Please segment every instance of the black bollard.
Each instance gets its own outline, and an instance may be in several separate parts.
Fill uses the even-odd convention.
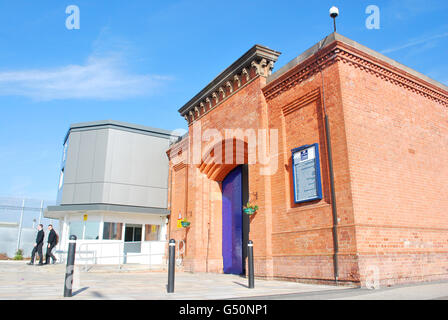
[[[175,271],[175,241],[176,240],[172,239],[169,242],[169,255],[168,276],[168,281],[167,292],[169,293],[173,293],[174,291]]]
[[[248,282],[249,286],[247,286],[251,289],[254,288],[254,266],[253,247],[253,243],[250,239],[248,242]]]
[[[65,278],[64,289],[64,297],[72,297],[73,276],[74,268],[75,257],[76,247],[76,241],[77,237],[75,235],[71,235],[70,237],[67,257],[67,261]]]

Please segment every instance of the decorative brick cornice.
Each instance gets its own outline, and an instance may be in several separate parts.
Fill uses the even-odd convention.
[[[253,80],[260,76],[266,77],[270,75],[276,61],[280,53],[263,46],[255,45],[247,52],[219,75],[193,98],[178,111],[187,121],[190,124],[201,117],[212,109],[235,94]]]
[[[372,58],[358,50],[350,48],[343,43],[338,45],[342,48],[338,54],[340,61],[348,65],[379,77],[384,80],[404,88],[448,107],[448,93],[440,88],[426,81],[408,73],[396,67],[383,63],[377,59]]]
[[[315,54],[285,73],[264,87],[263,90],[266,100],[270,100],[300,83],[304,81],[316,73],[339,61],[350,66],[364,71],[374,75],[380,78],[437,102],[448,107],[448,92],[439,87],[400,68],[389,64],[362,51],[352,47],[342,42],[336,41]]]
[[[337,50],[334,45],[323,49],[319,53],[319,57],[313,56],[307,59],[298,65],[294,67],[275,80],[265,86],[263,90],[266,100],[270,100],[281,94],[283,92],[288,90],[309,78],[319,71],[334,63],[337,56]]]

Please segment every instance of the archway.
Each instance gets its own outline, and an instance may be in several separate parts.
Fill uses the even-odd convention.
[[[247,200],[248,192],[247,165],[240,165],[231,171],[224,179],[222,183],[222,245],[223,267],[223,272],[230,274],[245,274],[245,262],[247,255],[247,244],[249,233],[249,219],[247,215],[243,214],[243,205]]]
[[[209,179],[219,183],[222,194],[222,246],[223,272],[231,274],[246,274],[245,262],[247,255],[247,244],[249,237],[249,230],[250,224],[249,217],[243,213],[243,205],[247,203],[249,197],[248,160],[248,154],[247,143],[235,140],[223,140],[218,147],[214,146],[203,156],[203,161],[198,167],[200,171],[206,175]],[[234,159],[230,163],[225,161],[225,154],[226,150],[233,150],[233,156],[227,158]],[[233,143],[233,148],[225,148],[229,147],[229,143]],[[236,147],[238,144],[244,148]]]

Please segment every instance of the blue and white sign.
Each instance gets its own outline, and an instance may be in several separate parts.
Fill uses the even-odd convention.
[[[322,197],[320,166],[318,144],[311,145],[306,145],[292,150],[293,181],[294,183],[294,199],[295,203],[299,203],[321,199]]]

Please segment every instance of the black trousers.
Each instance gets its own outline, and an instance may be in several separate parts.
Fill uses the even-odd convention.
[[[51,244],[49,248],[48,247],[47,245],[46,255],[46,259],[45,263],[49,263],[50,261],[50,256],[53,260],[53,262],[57,260],[55,256],[52,253],[52,251],[55,246],[54,244]]]
[[[34,259],[36,252],[38,253],[39,257],[39,263],[42,264],[43,262],[43,254],[42,249],[43,243],[41,243],[39,244],[33,248],[31,255],[31,263],[34,263]]]

